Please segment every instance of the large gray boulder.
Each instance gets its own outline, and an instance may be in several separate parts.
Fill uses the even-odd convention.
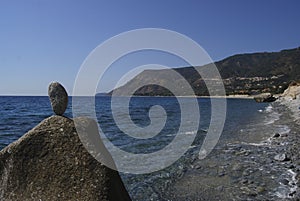
[[[15,201],[20,200],[39,200],[46,201],[63,200],[116,201],[120,200],[124,201],[131,200],[117,171],[108,168],[99,162],[86,151],[81,142],[76,131],[73,120],[60,116],[53,116],[44,120],[38,125],[19,139],[5,148],[0,153],[0,200],[10,200]],[[97,129],[97,125],[94,121],[84,118],[77,120],[87,127],[82,129],[87,131],[88,139],[97,139],[93,142],[101,142]],[[100,144],[101,150],[100,157],[105,157],[111,162],[110,155],[105,148]]]

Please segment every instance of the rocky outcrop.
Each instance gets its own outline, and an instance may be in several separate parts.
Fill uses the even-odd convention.
[[[289,86],[284,92],[282,95],[284,97],[293,99],[293,100],[297,98],[298,95],[299,97],[300,93],[300,81],[296,82],[292,82]]]
[[[87,200],[92,201],[96,200],[107,201],[111,200],[116,201],[120,200],[124,201],[131,200],[117,171],[110,169],[99,162],[86,151],[79,138],[74,125],[74,121],[65,117],[59,116],[51,116],[43,121],[38,125],[19,139],[5,148],[0,153],[0,200],[41,200],[45,201],[64,200]],[[79,123],[81,120],[88,129],[82,129],[93,133],[86,133],[89,135],[98,136],[98,141],[100,140],[96,123],[92,120],[84,118],[80,119],[76,119]],[[111,157],[105,148],[106,147],[102,147],[102,157]]]
[[[261,93],[263,94],[259,94],[255,96],[254,95],[254,99],[255,101],[260,103],[261,102],[272,102],[276,100],[276,98],[270,93]]]

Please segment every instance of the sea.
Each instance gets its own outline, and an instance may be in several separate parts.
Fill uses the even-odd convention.
[[[95,109],[99,126],[103,131],[112,144],[127,152],[138,154],[144,154],[156,152],[171,143],[177,133],[178,133],[181,121],[181,113],[180,104],[189,104],[192,98],[181,98],[180,102],[176,97],[132,97],[128,106],[131,119],[134,124],[139,127],[146,127],[157,120],[159,122],[165,120],[164,128],[157,135],[147,139],[137,139],[126,136],[117,125],[112,114],[111,107],[111,98],[106,96],[95,96]],[[271,137],[276,133],[284,134],[290,132],[289,125],[280,123],[281,114],[272,103],[257,103],[251,99],[235,99],[227,99],[227,107],[226,118],[223,131],[214,151],[210,153],[207,160],[210,158],[221,160],[227,160],[226,157],[227,152],[222,152],[224,156],[218,155],[218,150],[225,150],[238,144],[256,147],[266,146]],[[144,174],[120,173],[126,187],[133,200],[165,200],[165,195],[170,187],[184,177],[186,173],[195,167],[195,163],[199,164],[202,161],[198,159],[199,151],[207,133],[211,120],[211,98],[197,98],[197,103],[200,110],[200,120],[199,125],[196,130],[178,134],[189,136],[191,132],[195,134],[195,139],[191,145],[179,159],[167,167],[151,173]],[[48,96],[0,96],[0,150],[15,141],[43,120],[53,114]],[[262,197],[273,199],[283,197],[287,197],[290,189],[280,188],[279,181],[277,187],[275,183],[271,188],[275,189]],[[158,115],[149,115],[149,108],[158,105],[165,109],[165,118]],[[72,97],[70,97],[68,107],[64,115],[68,117],[72,118]],[[117,112],[115,115],[120,115],[120,119],[125,114]],[[163,162],[154,160],[153,162],[160,163]],[[141,164],[136,165],[143,165],[141,160]]]

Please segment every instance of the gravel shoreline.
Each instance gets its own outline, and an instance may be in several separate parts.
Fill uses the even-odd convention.
[[[201,160],[196,160],[182,178],[175,182],[174,185],[170,186],[165,193],[165,200],[171,200],[175,201],[184,200],[283,200],[300,200],[300,146],[299,131],[300,126],[299,109],[300,103],[299,99],[293,100],[285,98],[281,98],[272,105],[280,117],[277,121],[273,122],[271,126],[283,128],[281,132],[273,133],[272,136],[266,136],[262,141],[255,143],[245,143],[237,142],[229,143],[219,149],[215,150],[211,157]]]
[[[293,178],[297,186],[295,189],[295,194],[293,200],[300,200],[300,141],[299,137],[300,125],[300,96],[299,96],[295,99],[293,99],[289,97],[281,97],[278,101],[280,104],[285,106],[290,110],[291,114],[291,121],[295,122],[294,123],[292,128],[291,126],[291,131],[287,139],[288,143],[287,151],[287,155],[289,155],[293,165],[293,169],[295,173]]]

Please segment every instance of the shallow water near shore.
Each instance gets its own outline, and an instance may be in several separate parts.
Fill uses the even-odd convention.
[[[133,200],[202,200],[223,198],[229,200],[266,199],[273,200],[291,197],[297,185],[293,185],[295,173],[290,162],[279,162],[274,160],[275,155],[285,151],[285,141],[271,138],[276,132],[285,137],[293,131],[293,123],[285,107],[276,103],[270,104],[263,103],[259,104],[249,99],[227,99],[227,115],[224,129],[218,144],[205,160],[198,160],[198,154],[210,123],[210,99],[197,98],[201,114],[199,129],[191,132],[197,133],[194,142],[185,155],[172,165],[162,170],[148,174],[140,175],[121,173],[124,182]],[[116,126],[111,113],[109,97],[96,97],[96,109],[99,125],[109,140],[115,145],[126,151],[134,153],[149,153],[157,151],[169,144],[177,132],[180,125],[180,110],[177,99],[172,97],[135,97],[130,103],[130,112],[133,122],[139,126],[146,126],[151,123],[148,112],[150,107],[154,105],[161,105],[166,110],[167,120],[164,128],[158,135],[150,139],[140,140],[129,138]],[[51,108],[48,97],[0,97],[0,149],[17,139],[44,119],[53,114]],[[71,102],[65,114],[65,115],[72,118]],[[182,98],[184,103],[189,104],[189,98]],[[188,131],[179,135],[191,135]],[[158,163],[163,163],[163,161],[154,161]],[[158,120],[162,117],[157,116]]]

